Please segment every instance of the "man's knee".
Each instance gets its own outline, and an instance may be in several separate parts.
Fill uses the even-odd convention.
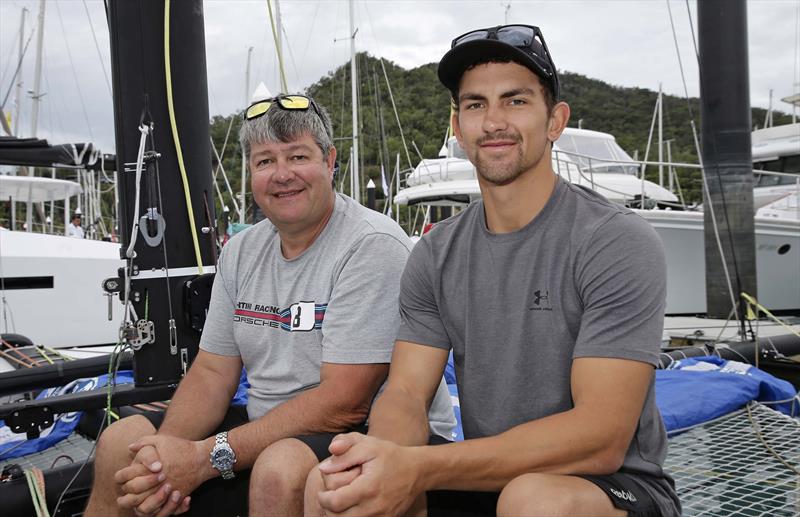
[[[102,432],[97,442],[96,463],[103,463],[119,461],[121,457],[130,458],[129,445],[144,436],[155,433],[155,428],[150,421],[140,415],[134,415],[115,422]]]
[[[573,493],[562,486],[556,479],[564,476],[555,476],[547,474],[529,473],[517,477],[507,484],[501,492],[497,505],[497,517],[508,516],[531,515],[546,515],[550,516],[571,515],[574,508]]]
[[[304,515],[309,516],[322,516],[324,513],[318,501],[318,494],[325,490],[323,479],[318,467],[315,466],[308,474],[305,485],[304,502]]]
[[[252,468],[250,482],[250,490],[262,493],[283,494],[293,493],[302,495],[309,472],[318,462],[315,454],[307,445],[297,439],[284,439],[274,443],[261,452]]]

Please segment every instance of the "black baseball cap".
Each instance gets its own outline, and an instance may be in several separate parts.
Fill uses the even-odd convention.
[[[527,25],[507,25],[470,31],[454,39],[451,44],[451,48],[440,61],[438,69],[438,76],[443,85],[453,92],[457,91],[460,80],[464,72],[478,62],[489,62],[495,59],[502,61],[512,61],[528,68],[538,76],[544,85],[548,87],[555,100],[559,99],[560,89],[556,67],[548,50],[542,34],[538,27]]]

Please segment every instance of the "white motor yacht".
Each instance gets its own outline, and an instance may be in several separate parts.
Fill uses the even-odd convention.
[[[571,182],[593,189],[613,201],[631,207],[642,207],[633,209],[651,223],[665,244],[668,273],[667,314],[697,314],[706,312],[705,279],[705,244],[703,214],[701,208],[690,210],[680,204],[677,196],[662,186],[642,179],[642,164],[633,160],[616,142],[611,134],[568,127],[553,147],[553,168],[561,176]],[[780,203],[795,207],[785,191],[767,200],[768,193],[758,194],[766,202],[756,206],[755,227],[758,288],[758,301],[771,310],[800,310],[800,217],[782,214]],[[399,190],[393,199],[398,205],[447,206],[462,207],[481,196],[475,170],[454,138],[450,138],[438,159],[424,159],[406,178],[407,187]],[[431,221],[427,214],[422,228]]]

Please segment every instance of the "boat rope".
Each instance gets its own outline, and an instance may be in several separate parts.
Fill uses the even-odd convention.
[[[30,493],[36,516],[39,517],[50,517],[47,507],[45,495],[44,478],[41,470],[35,467],[25,470],[25,476]]]
[[[225,170],[222,164],[222,160],[221,156],[217,153],[216,148],[213,141],[213,137],[210,136],[211,145],[217,159],[218,163],[218,168],[222,173],[224,181],[232,202],[237,213],[239,212],[239,205],[234,194]],[[220,196],[220,203],[223,207],[222,196],[221,191],[217,194]],[[214,184],[217,185],[217,190],[220,191],[216,181],[216,175],[214,178]],[[224,145],[223,147],[223,154],[224,152]]]
[[[177,355],[177,333],[173,311],[169,271],[169,265],[166,242],[167,236],[164,234],[160,243],[162,248],[163,254],[166,287],[169,317],[168,323],[169,325],[169,343],[171,355]],[[160,170],[158,161],[155,162],[155,180],[158,206],[163,222],[163,214],[164,214],[162,193],[161,191]],[[199,265],[200,274],[202,274],[202,267]],[[151,145],[154,145],[151,135]],[[193,213],[191,219],[193,223]]]
[[[747,310],[746,315],[749,320],[753,320],[757,319],[758,311],[762,312],[768,317],[786,329],[791,333],[800,338],[800,333],[795,329],[770,312],[767,308],[762,305],[752,296],[742,291],[741,296],[746,302]]]
[[[125,254],[126,258],[130,260],[134,257],[134,248],[139,231],[139,216],[141,192],[141,177],[144,164],[144,152],[147,136],[152,130],[152,125],[141,123],[139,127],[140,135],[140,140],[137,155],[136,167],[134,209],[132,230],[129,245]]]
[[[170,10],[171,0],[165,0],[164,13],[164,50],[166,81],[166,88],[168,108],[171,128],[183,184],[188,217],[191,230],[191,234],[197,263],[198,274],[203,274],[202,260],[192,204],[190,195],[190,191],[176,121],[173,98],[172,85],[170,53]]]
[[[755,404],[751,402],[745,406],[749,422],[754,433],[761,443],[773,457],[791,471],[800,476],[800,470],[796,467],[788,463],[787,460],[772,447],[768,444],[761,431],[761,427],[755,420],[752,414],[751,408]]]
[[[55,362],[49,357],[44,349],[39,347],[40,346],[35,346],[36,349],[43,358],[51,365],[55,364]]]
[[[282,51],[278,43],[279,39],[279,35],[277,31],[272,9],[271,0],[267,0],[267,6],[273,38],[276,48],[276,52],[282,90],[283,93],[288,93],[288,89],[284,69],[284,65]]]
[[[124,352],[131,348],[120,340],[116,345],[109,357],[109,363],[108,378],[106,387],[107,391],[107,397],[105,410],[106,412],[105,418],[102,418],[97,433],[97,437],[101,434],[106,425],[110,425],[111,417],[119,419],[119,416],[114,413],[111,406],[113,393],[116,383],[116,375],[119,370]],[[64,497],[80,474],[88,464],[90,459],[94,457],[94,453],[97,445],[97,440],[95,440],[89,453],[79,469],[75,473],[63,490],[60,495],[52,513],[54,516],[59,514],[58,511],[62,502]]]

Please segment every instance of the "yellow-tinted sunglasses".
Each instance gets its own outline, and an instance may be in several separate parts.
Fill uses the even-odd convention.
[[[322,119],[320,112],[314,102],[307,96],[297,94],[295,95],[282,95],[269,99],[256,102],[250,105],[245,112],[245,120],[252,120],[264,115],[269,109],[273,103],[286,110],[297,110],[304,111],[312,108],[318,116]]]

